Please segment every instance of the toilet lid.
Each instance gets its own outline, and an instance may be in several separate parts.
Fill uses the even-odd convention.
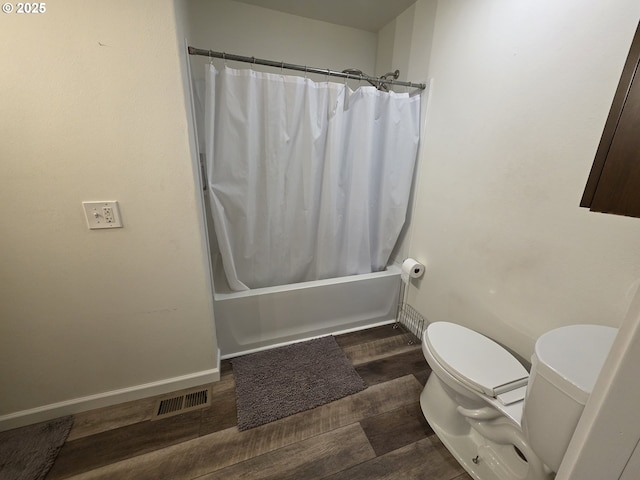
[[[528,372],[507,350],[492,340],[476,332],[459,325],[447,322],[435,322],[428,326],[425,338],[432,354],[441,365],[453,376],[471,388],[486,395],[494,397],[501,393],[521,387],[527,384],[528,378]]]

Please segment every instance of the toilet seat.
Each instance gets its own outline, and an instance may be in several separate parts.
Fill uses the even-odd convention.
[[[504,348],[492,340],[476,332],[459,325],[447,322],[436,322],[429,325],[424,335],[424,340],[433,356],[447,372],[469,388],[481,394],[496,398],[506,405],[520,401],[524,399],[529,375],[526,369]]]

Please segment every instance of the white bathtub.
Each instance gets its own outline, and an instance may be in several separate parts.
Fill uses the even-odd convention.
[[[214,278],[214,308],[217,336],[222,358],[232,357],[324,335],[348,332],[393,322],[396,316],[400,282],[400,268],[395,265],[382,272],[351,276],[236,292],[230,291],[220,262],[216,262]]]

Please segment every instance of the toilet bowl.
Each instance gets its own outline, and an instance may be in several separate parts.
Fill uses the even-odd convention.
[[[420,397],[422,411],[436,434],[471,476],[477,480],[551,480],[559,466],[586,402],[617,332],[615,328],[592,325],[574,325],[553,330],[540,337],[536,343],[530,375],[518,360],[494,341],[465,327],[447,322],[437,322],[429,325],[423,334],[422,350],[432,372]]]

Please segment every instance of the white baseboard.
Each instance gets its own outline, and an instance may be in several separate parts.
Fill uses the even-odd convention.
[[[198,386],[218,381],[220,377],[220,355],[218,351],[218,363],[217,368],[125,388],[77,398],[12,413],[0,416],[0,431],[7,430],[89,410],[168,393],[175,391]]]

